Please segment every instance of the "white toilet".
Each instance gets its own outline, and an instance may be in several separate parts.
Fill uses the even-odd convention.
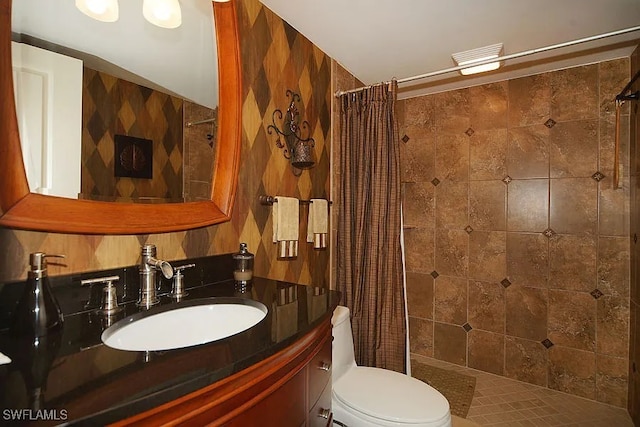
[[[381,426],[432,427],[451,427],[451,418],[449,404],[445,397],[429,385],[412,377],[396,372],[383,369],[357,366],[355,360],[349,308],[338,306],[332,316],[332,333],[333,337],[332,352],[332,408],[335,425],[344,425],[350,427]]]

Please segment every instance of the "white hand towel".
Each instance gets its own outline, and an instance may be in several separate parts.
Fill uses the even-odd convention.
[[[328,223],[328,201],[324,199],[311,199],[310,201],[307,234],[307,242],[313,242],[314,246],[314,249],[323,249],[327,247]]]
[[[5,364],[11,363],[11,359],[9,357],[2,353],[0,353],[0,365]]]
[[[278,258],[296,258],[298,254],[299,222],[299,200],[295,198],[276,196],[277,202],[273,204],[272,210],[273,216],[273,242],[277,244]]]

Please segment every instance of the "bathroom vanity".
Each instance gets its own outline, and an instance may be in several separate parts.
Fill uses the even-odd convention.
[[[53,287],[59,298],[65,317],[62,333],[49,335],[36,346],[17,340],[5,330],[0,333],[0,351],[13,359],[10,364],[0,365],[0,405],[4,409],[31,410],[23,413],[33,417],[45,410],[55,417],[54,424],[114,425],[159,425],[167,423],[185,423],[190,425],[331,426],[331,315],[338,302],[338,293],[326,289],[256,278],[246,287],[239,288],[231,278],[227,256],[218,256],[217,268],[191,268],[185,279],[189,295],[179,303],[160,293],[161,303],[147,312],[167,309],[167,304],[179,305],[201,299],[250,299],[264,304],[268,309],[266,317],[256,325],[241,333],[206,344],[166,351],[123,351],[108,347],[101,342],[102,331],[121,319],[141,311],[136,307],[132,282],[137,274],[134,267],[119,272],[123,277],[117,287],[125,308],[114,317],[108,317],[84,306],[99,290],[80,287],[78,282],[87,278],[88,274],[57,280]],[[4,284],[0,289],[0,298],[9,299],[11,286]],[[11,310],[3,306],[3,315]]]

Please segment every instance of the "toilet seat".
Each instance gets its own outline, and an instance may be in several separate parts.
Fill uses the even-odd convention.
[[[436,390],[425,383],[406,375],[384,369],[364,367],[354,367],[342,376],[333,387],[333,398],[352,411],[360,413],[366,418],[380,421],[380,426],[388,423],[404,425],[426,425],[431,426],[450,425],[450,414],[448,401]]]

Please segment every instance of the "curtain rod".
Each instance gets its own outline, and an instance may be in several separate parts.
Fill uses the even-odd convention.
[[[512,54],[500,56],[496,58],[476,62],[472,65],[482,65],[494,62],[508,60],[531,55],[547,51],[601,39],[633,32],[640,30],[640,26],[635,26],[624,29],[592,36],[561,43],[524,51]],[[404,83],[458,71],[469,67],[469,64],[462,66],[457,66],[423,74],[400,79],[396,79],[398,84]],[[336,91],[335,96],[338,97],[344,94],[357,92],[371,87],[376,85],[370,85],[354,89],[342,91]],[[384,82],[381,84],[387,84],[391,82]]]

